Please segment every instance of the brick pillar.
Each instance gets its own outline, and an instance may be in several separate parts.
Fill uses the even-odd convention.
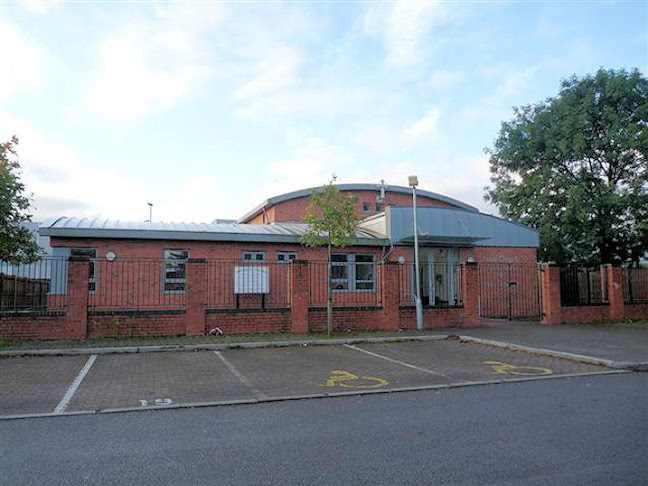
[[[380,281],[381,301],[383,309],[383,318],[379,328],[394,330],[399,328],[399,274],[400,264],[391,262],[387,262],[379,265],[380,277]]]
[[[309,329],[308,320],[309,282],[309,268],[307,260],[293,260],[291,264],[291,279],[290,294],[291,316],[291,332],[296,333],[307,333]]]
[[[206,259],[188,259],[186,266],[186,304],[185,331],[186,335],[191,336],[204,335],[206,330],[206,263]]]
[[[542,294],[542,318],[541,322],[544,324],[562,324],[562,309],[560,287],[560,268],[554,263],[542,264],[541,274]]]
[[[479,300],[480,296],[479,289],[478,264],[475,262],[467,262],[462,265],[462,294],[461,294],[463,306],[462,327],[473,327],[479,325]]]
[[[607,273],[608,294],[609,304],[609,319],[614,322],[621,321],[624,317],[625,311],[624,307],[625,305],[623,293],[624,277],[622,268],[617,266],[607,265],[602,266],[601,271]]]
[[[89,279],[90,269],[90,261],[88,257],[77,257],[73,256],[68,259],[68,273],[65,322],[66,334],[66,339],[85,340],[87,336],[88,312]]]

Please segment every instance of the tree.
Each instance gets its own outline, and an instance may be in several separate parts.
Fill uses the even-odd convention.
[[[31,205],[29,200],[23,193],[25,188],[19,177],[20,165],[16,159],[17,153],[15,148],[18,144],[18,140],[14,135],[11,140],[0,144],[0,261],[7,261],[12,263],[33,262],[38,258],[39,248],[28,228],[21,226],[23,222],[31,221],[31,216],[28,211]]]
[[[326,245],[328,250],[327,279],[327,332],[330,337],[332,329],[332,247],[346,247],[355,239],[358,220],[355,213],[357,199],[356,195],[345,195],[341,193],[335,184],[337,177],[333,174],[331,181],[320,189],[312,191],[304,220],[308,225],[308,230],[301,238],[301,242],[307,246],[314,247]]]
[[[515,108],[515,119],[504,122],[492,149],[488,148],[492,187],[487,187],[485,199],[496,204],[502,216],[538,229],[541,237],[540,258],[561,263],[575,262],[591,264],[637,260],[648,248],[648,166],[648,81],[635,69],[629,72],[600,69],[597,73],[580,79],[575,76],[562,82],[558,96],[537,104]]]

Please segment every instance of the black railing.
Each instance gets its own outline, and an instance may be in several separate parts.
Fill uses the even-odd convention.
[[[452,307],[462,305],[461,291],[462,285],[462,268],[460,263],[435,263],[421,262],[419,266],[421,288],[420,292],[422,305],[426,307]],[[415,263],[410,262],[399,265],[399,304],[404,305],[415,305]]]
[[[342,262],[332,262],[331,290],[332,304],[336,307],[377,307],[381,305],[379,286],[380,278],[379,279],[380,266],[373,262],[358,262],[354,263]],[[324,261],[309,261],[309,307],[326,307],[328,298],[328,263]]]
[[[186,304],[186,266],[184,262],[174,263],[173,268],[167,268],[164,261],[160,259],[119,259],[112,261],[104,259],[95,259],[90,261],[90,267],[88,308],[92,310],[132,310],[183,309]]]
[[[623,289],[624,293],[624,301],[631,304],[640,303],[648,303],[648,268],[642,268],[628,267],[624,269],[625,276]]]
[[[290,307],[290,286],[291,266],[290,262],[235,261],[209,260],[206,264],[206,304],[208,308],[285,308]]]
[[[608,299],[607,290],[608,286],[607,281],[607,272],[603,271],[599,268],[590,268],[574,266],[560,268],[560,279],[561,301],[563,306],[594,305],[607,303]]]
[[[44,257],[33,263],[25,264],[14,264],[6,262],[0,262],[0,312],[45,311],[55,311],[64,309],[66,300],[67,270],[67,258]]]

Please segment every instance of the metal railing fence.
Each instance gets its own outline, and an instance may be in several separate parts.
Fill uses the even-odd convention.
[[[648,268],[625,267],[624,270],[624,286],[623,284],[624,301],[631,304],[638,303],[648,303]]]
[[[27,264],[23,263],[15,264],[0,261],[0,312],[47,311],[64,310],[66,300],[67,266],[67,258],[43,257],[36,262]]]
[[[334,307],[377,307],[381,306],[380,287],[380,272],[381,266],[373,262],[363,262],[347,263],[333,262],[331,283],[332,295],[332,302]],[[309,261],[309,307],[326,307],[328,298],[328,261]]]
[[[608,303],[608,298],[607,291],[608,287],[607,278],[607,272],[603,271],[599,268],[591,268],[574,266],[560,267],[560,281],[561,301],[563,306],[594,305]]]
[[[180,274],[185,269],[185,277],[171,279],[166,277],[165,262],[161,259],[119,259],[111,261],[104,259],[90,260],[90,270],[88,307],[92,310],[108,310],[181,309],[186,306],[186,266],[180,268]]]
[[[291,264],[287,262],[207,260],[206,265],[206,304],[208,308],[285,308],[290,307]]]
[[[461,291],[462,287],[462,265],[458,263],[434,263],[422,262],[419,267],[420,275],[422,305],[426,307],[452,307],[462,305]],[[399,305],[415,305],[415,263],[407,262],[398,266],[399,300]]]

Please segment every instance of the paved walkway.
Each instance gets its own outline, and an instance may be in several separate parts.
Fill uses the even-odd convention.
[[[452,329],[453,333],[457,333],[468,336],[570,353],[623,362],[648,362],[648,330],[640,329],[609,326],[583,325],[544,325],[536,323],[514,323],[484,324],[480,328],[470,329]]]

